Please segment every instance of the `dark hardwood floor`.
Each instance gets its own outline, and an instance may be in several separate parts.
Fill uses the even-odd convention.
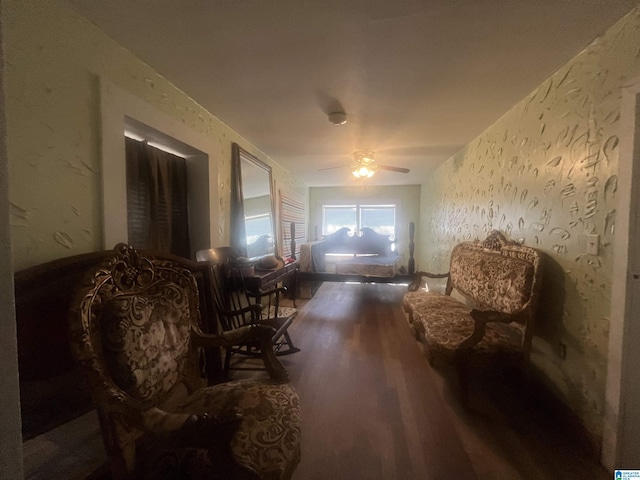
[[[413,338],[400,306],[401,298],[407,287],[381,284],[354,284],[324,283],[313,299],[306,304],[292,332],[303,351],[289,358],[283,358],[302,399],[304,418],[303,459],[296,473],[296,479],[481,479],[604,479],[610,477],[573,433],[558,428],[562,423],[529,397],[523,398],[521,392],[508,379],[484,375],[473,384],[469,409],[463,409],[458,401],[456,377],[446,369],[436,371],[432,369],[419,345]]]
[[[473,467],[437,388],[428,365],[413,340],[399,306],[402,292],[407,288],[388,285],[325,283],[308,304],[292,332],[302,351],[291,358],[284,358],[292,379],[301,397],[304,417],[303,460],[295,476],[301,479],[475,479]]]
[[[303,409],[303,445],[302,460],[294,476],[295,480],[477,479],[482,480],[607,479],[611,476],[599,466],[597,457],[583,448],[583,444],[543,407],[522,394],[507,379],[484,376],[472,385],[470,409],[463,409],[458,402],[455,381],[449,381],[449,372],[432,370],[419,346],[412,337],[399,303],[407,287],[384,284],[356,284],[324,283],[311,300],[299,300],[300,313],[290,330],[300,352],[282,358],[300,395]],[[74,451],[64,455],[64,444],[50,436],[43,440],[48,449],[57,442],[55,462],[46,462],[47,473],[32,462],[44,459],[26,450],[27,478],[86,478],[86,470],[72,468]],[[96,436],[85,422],[74,438]],[[101,448],[93,447],[94,461],[105,457]],[[35,443],[29,446],[31,452],[44,450]]]

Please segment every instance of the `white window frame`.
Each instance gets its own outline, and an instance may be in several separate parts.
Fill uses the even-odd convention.
[[[356,208],[356,231],[350,233],[353,235],[359,235],[362,228],[363,228],[362,221],[362,209],[371,208],[393,208],[394,217],[394,221],[393,225],[394,231],[390,236],[390,240],[395,240],[396,232],[395,233],[396,227],[398,211],[398,205],[393,203],[373,204],[369,202],[361,204],[357,203],[331,204],[324,204],[321,206],[322,216],[322,222],[321,226],[322,236],[327,235],[325,227],[326,217],[326,208]]]

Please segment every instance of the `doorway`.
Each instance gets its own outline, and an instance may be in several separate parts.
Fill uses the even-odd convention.
[[[603,429],[602,464],[611,470],[637,468],[637,454],[640,450],[640,437],[637,433],[640,429],[640,370],[636,369],[640,361],[640,349],[637,344],[640,339],[640,253],[637,248],[640,239],[640,78],[636,78],[630,85],[623,89],[621,110],[620,149],[618,176],[618,196],[616,228],[614,243],[614,266],[612,288],[609,339],[608,368]]]

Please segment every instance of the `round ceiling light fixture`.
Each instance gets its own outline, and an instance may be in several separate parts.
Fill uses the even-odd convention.
[[[347,117],[345,112],[341,111],[336,111],[338,112],[333,112],[329,113],[328,118],[331,123],[335,126],[339,126],[344,125],[347,121]]]
[[[357,178],[371,178],[374,174],[376,169],[376,165],[365,166],[367,165],[361,165],[363,166],[356,167],[356,169],[351,173]]]
[[[368,166],[374,164],[374,152],[370,150],[361,150],[353,152],[354,160],[357,164],[362,165]]]

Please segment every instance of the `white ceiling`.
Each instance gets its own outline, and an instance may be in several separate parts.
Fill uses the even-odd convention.
[[[411,168],[411,174],[380,171],[366,184],[395,185],[420,183],[433,168],[463,147],[637,4],[637,0],[146,0],[70,0],[78,11],[281,165],[312,186],[359,185],[346,167],[318,172],[321,168],[352,165],[352,152],[364,149],[375,151],[377,163]],[[349,118],[345,126],[335,127],[328,122],[327,113],[342,107]]]

